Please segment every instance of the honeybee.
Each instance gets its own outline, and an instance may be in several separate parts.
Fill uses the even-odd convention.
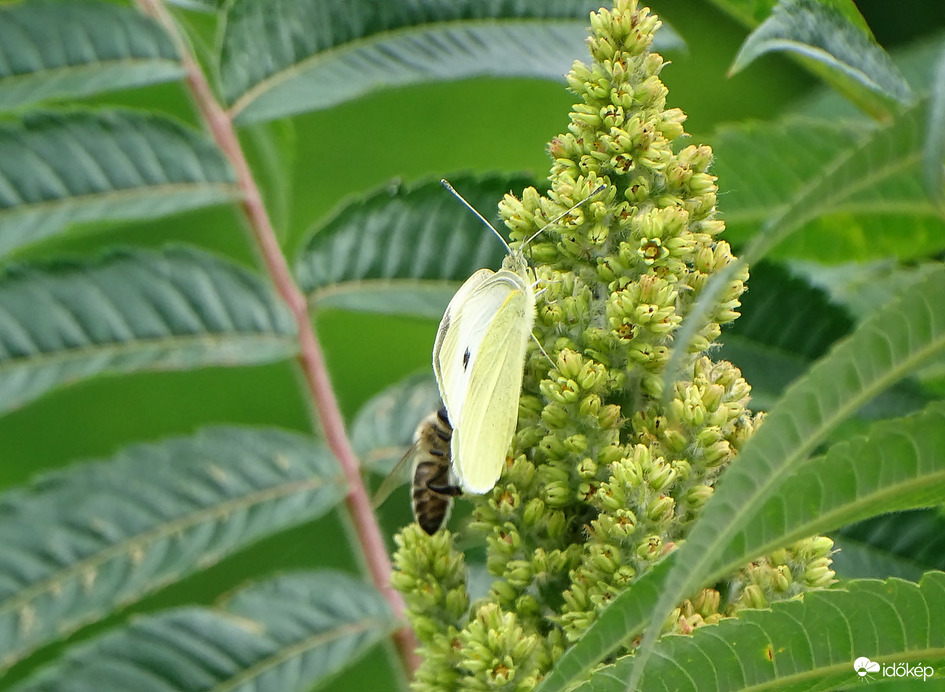
[[[462,494],[462,490],[457,484],[452,474],[450,447],[452,431],[445,407],[440,407],[437,411],[424,418],[417,427],[414,436],[414,443],[378,490],[374,505],[380,504],[397,484],[403,468],[409,459],[413,459],[411,482],[411,504],[415,520],[428,535],[432,535],[440,529],[450,514],[454,498]]]

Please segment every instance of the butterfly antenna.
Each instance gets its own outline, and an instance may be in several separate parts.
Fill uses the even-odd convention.
[[[557,368],[556,364],[545,350],[533,332],[532,331],[531,336],[533,340],[541,352],[552,366],[552,368]]]
[[[592,191],[588,197],[575,204],[571,207],[557,216],[546,224],[523,242],[522,245],[527,246],[535,238],[566,215],[592,199],[596,195],[607,187],[607,184],[602,184]]]
[[[477,210],[464,198],[460,195],[446,179],[441,179],[441,184],[463,204],[485,225],[496,235],[505,247],[507,251],[511,254],[511,249],[506,241],[494,226]]]

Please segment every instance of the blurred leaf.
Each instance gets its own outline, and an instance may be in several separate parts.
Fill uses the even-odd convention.
[[[863,319],[873,313],[877,307],[885,304],[907,288],[941,267],[940,262],[924,262],[919,264],[904,266],[893,260],[886,259],[867,263],[854,262],[827,266],[813,262],[795,261],[790,263],[791,271],[804,277],[812,284],[819,287],[828,293],[832,301],[845,307],[856,319]]]
[[[208,13],[223,10],[230,0],[165,0],[168,4],[172,4],[183,8]]]
[[[945,50],[943,50],[936,65],[932,78],[927,141],[924,152],[924,175],[926,188],[931,199],[937,206],[940,214],[945,213]]]
[[[477,218],[436,181],[406,187],[394,184],[346,204],[310,237],[296,260],[296,273],[313,309],[331,308],[440,318],[455,290],[476,270],[483,267],[498,268],[505,256],[503,245]],[[496,206],[504,194],[534,184],[532,179],[522,176],[494,176],[452,178],[453,187],[498,228],[502,228]]]
[[[353,664],[363,653],[393,629],[396,623],[380,593],[362,582],[336,571],[294,572],[238,590],[221,609],[181,608],[138,619],[127,626],[71,648],[64,657],[14,689],[20,692],[76,692],[92,689],[102,692],[119,692],[152,690],[253,692],[269,690],[305,692],[317,683]]]
[[[413,434],[421,420],[441,406],[440,397],[431,371],[413,375],[386,389],[367,402],[358,412],[350,428],[350,436],[353,447],[361,462],[362,467],[377,473],[389,473],[413,442]]]
[[[891,47],[890,51],[893,61],[909,83],[912,90],[921,99],[927,98],[930,91],[930,67],[937,61],[945,47],[941,33],[918,37],[906,45]],[[826,121],[843,122],[853,124],[869,125],[874,122],[848,100],[827,86],[821,86],[791,105],[787,110],[793,117],[808,117]]]
[[[298,150],[297,134],[293,120],[281,120],[244,127],[240,132],[244,150],[257,184],[260,188],[272,223],[281,241],[287,236],[291,221],[291,210],[295,189],[297,172],[295,167]]]
[[[434,1],[379,4],[370,0],[350,0],[342,4],[328,0],[235,0],[231,5],[222,44],[221,70],[224,98],[237,122],[242,124],[331,107],[379,89],[487,75],[561,80],[575,59],[586,57],[585,37],[589,11],[598,9],[601,3],[591,0],[527,0],[515,3],[477,0]],[[657,36],[662,50],[681,44],[678,37],[665,27]]]
[[[10,666],[30,651],[194,571],[202,569],[263,536],[323,515],[344,497],[343,478],[330,451],[306,437],[272,429],[211,428],[192,438],[177,438],[126,448],[110,460],[85,463],[41,478],[31,486],[0,494],[0,609],[0,669]]]
[[[75,97],[178,79],[184,75],[176,49],[168,36],[158,25],[135,9],[97,1],[79,0],[31,0],[0,7],[0,109],[10,109],[54,98]]]
[[[843,528],[834,536],[839,551],[833,556],[835,569],[840,577],[867,577],[882,578],[889,576],[918,579],[921,573],[932,569],[945,570],[945,515],[941,508],[899,512],[877,516]]]
[[[736,245],[743,245],[757,235],[774,211],[784,209],[810,184],[833,185],[823,164],[849,155],[875,134],[863,128],[808,119],[792,119],[772,125],[756,123],[721,129],[712,141],[715,159],[713,171],[719,178],[719,189],[726,191],[721,203],[726,225],[726,240]],[[901,162],[889,161],[887,170],[867,164],[860,174],[872,180],[860,190],[832,201],[773,249],[771,256],[805,258],[825,264],[892,256],[907,259],[927,256],[945,248],[945,222],[931,204],[924,188],[919,167],[905,158]]]
[[[779,488],[797,465],[805,460],[830,431],[873,397],[945,350],[945,302],[939,298],[945,294],[945,269],[941,269],[905,291],[898,299],[880,309],[812,368],[804,378],[792,386],[741,451],[720,480],[715,493],[684,543],[676,550],[678,564],[663,587],[657,607],[651,612],[650,622],[661,623],[677,603],[710,574],[721,551],[746,530],[766,502],[778,496]],[[651,652],[658,628],[650,627],[637,654],[644,662]]]
[[[46,238],[80,222],[123,219],[148,219],[234,199],[238,195],[232,172],[223,155],[207,136],[163,117],[127,111],[80,112],[27,114],[22,124],[0,124],[0,257],[19,247]]]
[[[95,261],[13,267],[0,278],[0,413],[20,407],[53,388],[103,373],[190,369],[215,365],[233,366],[268,362],[288,357],[296,351],[295,325],[287,308],[261,280],[244,269],[196,249],[175,247],[160,251],[121,251]]]
[[[937,668],[945,659],[945,620],[935,614],[945,612],[945,574],[930,571],[918,584],[896,579],[885,581],[864,580],[848,583],[844,589],[816,591],[805,594],[803,601],[795,600],[774,603],[770,610],[747,610],[716,625],[700,627],[690,636],[666,636],[657,645],[643,675],[642,689],[648,692],[670,691],[776,689],[780,692],[809,692],[813,690],[832,690],[861,681],[853,666],[855,658],[864,657],[881,664],[907,663]],[[629,655],[595,672],[589,681],[575,688],[575,692],[624,692],[636,659]],[[873,673],[869,680],[882,680],[880,673]]]
[[[882,114],[888,111],[887,100],[908,106],[913,100],[911,89],[886,52],[846,16],[835,8],[815,0],[781,0],[772,13],[745,41],[730,69],[730,73],[736,73],[765,53],[776,51],[792,52],[806,60],[837,89],[848,94],[870,113]]]
[[[777,4],[779,0],[710,0],[713,4],[737,19],[747,26],[754,27],[766,19]],[[818,0],[819,4],[834,8],[867,35],[871,35],[870,30],[853,0]]]

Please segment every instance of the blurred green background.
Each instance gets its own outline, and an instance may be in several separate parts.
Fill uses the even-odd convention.
[[[291,258],[307,232],[349,196],[357,196],[391,180],[449,177],[460,171],[526,171],[543,178],[547,169],[546,142],[565,127],[572,98],[561,82],[481,79],[386,91],[340,107],[242,131],[285,247]],[[95,379],[57,392],[0,419],[0,486],[19,485],[40,472],[86,458],[108,456],[129,443],[191,433],[198,427],[220,423],[269,424],[308,432],[309,412],[292,362],[261,367],[150,374]],[[813,78],[782,57],[767,56],[730,80],[725,74],[747,30],[699,0],[667,0],[650,5],[685,38],[689,50],[664,56],[672,62],[661,75],[670,90],[669,105],[682,108],[689,116],[687,129],[698,143],[720,123],[778,117],[818,86]],[[326,312],[316,315],[316,328],[325,350],[341,407],[348,421],[369,397],[410,373],[428,368],[436,322],[371,315]],[[334,566],[357,571],[359,558],[337,537],[348,530],[345,517],[336,515],[268,540],[133,607],[140,612],[183,602],[210,602],[225,591],[255,575],[298,566]],[[194,243],[253,265],[256,254],[240,214],[231,207],[189,213],[147,224],[84,229],[20,253],[22,261],[56,252],[88,253],[106,242],[153,247],[176,241]],[[858,3],[881,44],[890,50],[945,29],[945,7],[940,0],[913,2],[892,17],[889,3],[873,1]],[[187,95],[179,84],[104,96],[98,102],[167,110],[184,119],[196,121]],[[367,665],[357,666],[327,687],[335,691],[374,688],[391,673],[382,651],[374,651]],[[411,517],[403,488],[380,510],[388,538]],[[210,42],[213,29],[207,16],[194,15],[195,26]],[[292,175],[274,174],[289,165]],[[719,202],[724,214],[724,189]]]

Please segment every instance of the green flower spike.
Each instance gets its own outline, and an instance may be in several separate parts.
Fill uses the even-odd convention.
[[[735,260],[727,243],[716,238],[725,226],[716,217],[716,189],[709,146],[675,146],[683,136],[684,113],[666,107],[667,90],[658,77],[664,60],[649,49],[659,20],[634,0],[618,0],[614,9],[591,14],[591,65],[575,63],[567,81],[580,100],[573,108],[567,132],[555,137],[548,148],[553,160],[547,197],[527,188],[520,199],[507,195],[499,209],[514,241],[520,242],[580,201],[591,200],[567,214],[533,241],[529,251],[540,284],[534,333],[553,362],[534,347],[526,362],[519,421],[507,466],[493,491],[476,502],[470,530],[486,537],[486,567],[496,579],[486,597],[465,611],[465,564],[446,533],[430,537],[410,526],[398,537],[395,584],[406,597],[424,661],[413,687],[417,690],[530,690],[609,602],[682,541],[710,495],[719,476],[763,419],[747,409],[751,389],[731,363],[714,361],[705,354],[726,323],[736,319],[747,273],[736,275],[692,345],[681,377],[674,385],[668,405],[662,405],[662,381],[674,335],[710,277]],[[747,607],[758,607],[831,584],[830,540],[817,536],[760,558],[733,576],[723,593],[710,589],[679,605],[665,629],[685,633]]]

